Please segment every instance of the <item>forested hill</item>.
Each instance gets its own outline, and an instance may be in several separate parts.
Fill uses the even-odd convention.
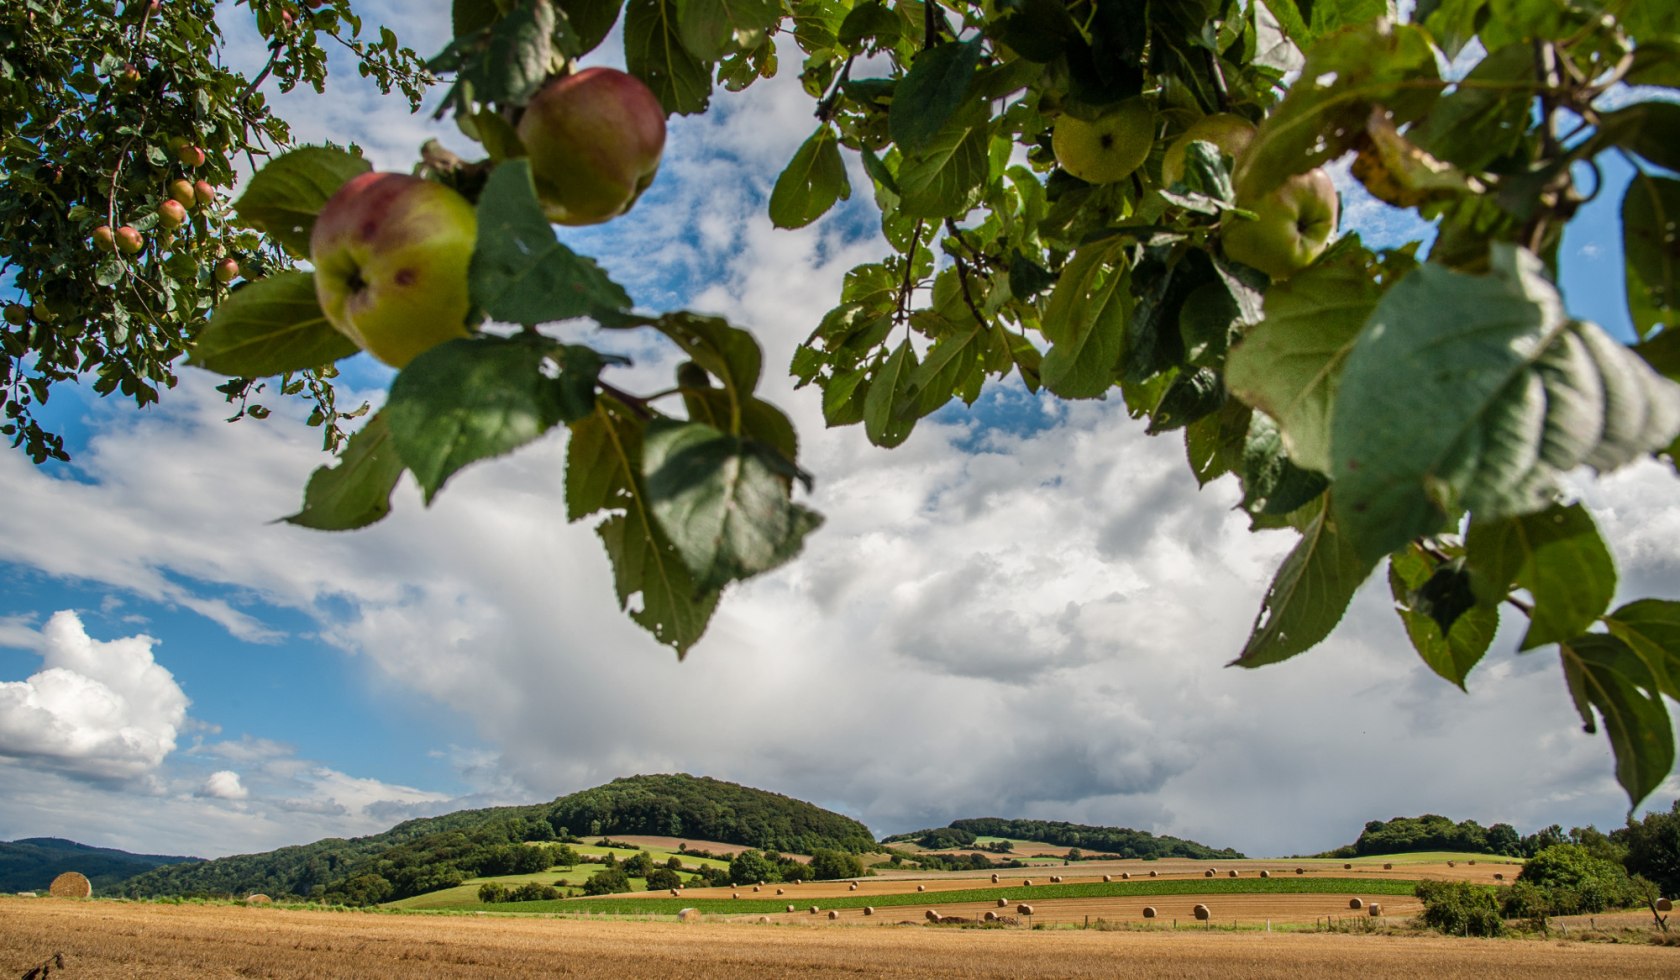
[[[58,838],[30,838],[0,843],[0,892],[44,891],[57,875],[66,871],[77,871],[89,878],[97,891],[103,889],[157,866],[200,860],[190,857],[136,854],[116,849],[96,847]]]
[[[1533,854],[1543,847],[1562,840],[1561,830],[1555,827],[1528,837],[1521,837],[1512,825],[1499,822],[1485,828],[1474,820],[1455,822],[1441,815],[1425,814],[1417,817],[1396,817],[1388,821],[1374,820],[1367,823],[1356,842],[1326,853],[1327,857],[1347,857],[1429,851],[1448,851],[1522,856]]]
[[[125,882],[120,891],[130,896],[267,894],[273,897],[300,896],[359,905],[391,900],[452,886],[477,875],[512,873],[532,856],[526,842],[643,834],[668,835],[800,853],[823,847],[860,853],[875,846],[871,833],[859,822],[785,796],[704,777],[676,774],[627,777],[542,804],[465,811],[408,821],[381,834],[347,840],[334,838],[259,854],[243,855],[153,870]]]
[[[1244,857],[1241,853],[1230,848],[1216,849],[1193,841],[1125,828],[1076,824],[1058,821],[992,818],[955,819],[948,827],[897,835],[887,841],[914,841],[922,846],[933,848],[966,847],[982,836],[1034,841],[1076,849],[1089,854],[1115,854],[1127,858],[1151,858],[1234,859]]]

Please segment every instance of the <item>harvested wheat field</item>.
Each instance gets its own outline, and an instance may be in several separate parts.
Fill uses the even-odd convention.
[[[1204,977],[1289,978],[1324,976],[1468,978],[1671,977],[1680,971],[1680,950],[1659,947],[1327,934],[985,930],[878,926],[812,928],[723,923],[611,922],[465,916],[441,917],[55,900],[0,900],[0,975],[17,976],[62,953],[66,978],[203,977],[326,978],[586,976],[754,977]]]
[[[1345,922],[1370,917],[1366,911],[1350,911],[1349,896],[1333,894],[1272,894],[1156,895],[1043,900],[1025,894],[1002,909],[995,902],[939,904],[936,909],[941,915],[980,921],[987,911],[1014,916],[1020,902],[1030,902],[1034,910],[1029,922],[1035,925],[1080,925],[1099,921],[1171,929],[1175,918],[1181,928],[1199,927],[1192,912],[1197,903],[1209,906],[1213,926],[1309,925],[1324,918]],[[892,922],[923,921],[925,910],[935,906],[901,905],[876,908],[873,917],[865,917],[859,908],[839,908],[840,923],[871,918]],[[1371,899],[1380,903],[1384,918],[1407,919],[1422,910],[1422,902],[1414,897],[1381,895]],[[773,921],[797,921],[812,918],[808,905],[801,905],[796,912],[771,915]],[[1144,907],[1156,908],[1157,914],[1152,922],[1143,918]]]

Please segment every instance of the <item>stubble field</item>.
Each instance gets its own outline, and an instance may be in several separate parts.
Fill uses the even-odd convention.
[[[390,915],[227,906],[175,906],[95,901],[0,899],[0,975],[18,976],[57,953],[63,953],[66,978],[200,977],[333,978],[569,976],[762,977],[1209,977],[1298,978],[1319,976],[1513,978],[1671,977],[1680,974],[1680,949],[1644,946],[1281,932],[978,930],[854,923],[823,928],[718,921],[697,923],[586,921],[526,917]]]

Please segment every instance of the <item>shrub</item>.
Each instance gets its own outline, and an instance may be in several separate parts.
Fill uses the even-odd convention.
[[[1451,935],[1498,936],[1503,932],[1504,925],[1498,901],[1492,889],[1461,881],[1451,882],[1425,880],[1417,885],[1417,894],[1424,904],[1424,911],[1420,917],[1425,925]]]
[[[648,872],[645,876],[648,891],[660,891],[676,888],[683,883],[682,879],[676,872],[664,867],[660,867]]]
[[[585,883],[583,887],[584,894],[592,896],[610,894],[628,891],[630,886],[628,877],[621,867],[612,866],[595,873]]]
[[[1521,902],[1531,905],[1539,900],[1544,912],[1511,913],[1507,915],[1526,914],[1565,915],[1602,912],[1612,908],[1621,908],[1636,904],[1640,898],[1622,865],[1593,856],[1583,845],[1554,844],[1540,851],[1527,861],[1517,881],[1532,886],[1540,895],[1523,894]]]

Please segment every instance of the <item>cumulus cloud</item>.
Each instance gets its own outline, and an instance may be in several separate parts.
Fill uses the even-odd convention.
[[[201,796],[226,800],[244,800],[250,796],[249,790],[242,784],[239,774],[231,770],[220,770],[211,774],[205,781],[199,792]]]
[[[169,671],[154,660],[152,649],[157,640],[143,634],[102,642],[89,636],[75,612],[61,611],[53,615],[38,634],[36,646],[42,658],[42,669],[23,681],[0,683],[0,756],[33,760],[42,765],[89,777],[113,780],[141,776],[155,769],[175,747],[177,734],[185,719],[189,701]]]

